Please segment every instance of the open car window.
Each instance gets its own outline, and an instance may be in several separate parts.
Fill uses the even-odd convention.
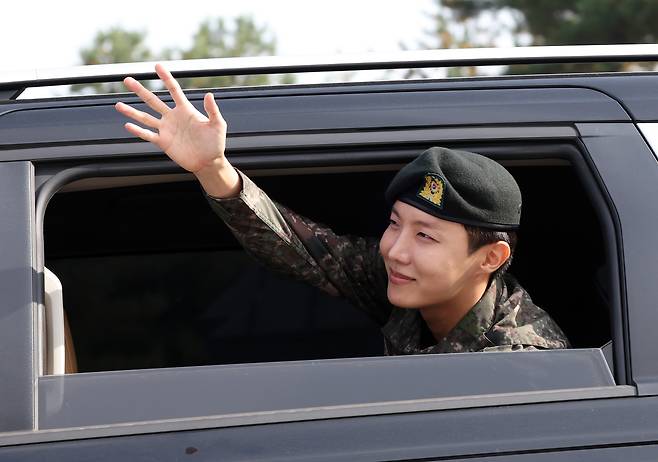
[[[217,400],[206,412],[214,415],[256,413],[281,411],[319,409],[364,406],[372,413],[382,403],[391,411],[391,403],[416,401],[433,409],[564,399],[627,393],[614,379],[614,362],[599,348],[611,340],[610,320],[616,301],[607,288],[611,265],[601,212],[597,210],[576,166],[568,159],[577,149],[562,155],[501,160],[515,177],[524,195],[522,234],[511,271],[541,307],[550,313],[571,339],[573,350],[514,353],[479,353],[383,358],[383,340],[375,324],[345,301],[263,269],[243,251],[220,219],[212,212],[198,184],[183,175],[158,182],[132,180],[122,185],[120,179],[74,183],[53,197],[47,209],[44,232],[46,265],[62,280],[65,310],[70,321],[79,370],[85,374],[43,377],[39,384],[42,428],[127,422],[138,417],[129,406],[117,406],[112,414],[77,413],[55,403],[76,402],[86,409],[94,409],[93,397],[103,393],[133,393],[149,402],[146,420],[197,416],[202,410],[197,408],[218,390],[228,390],[230,398]],[[379,237],[389,218],[382,192],[400,165],[390,164],[376,168],[246,171],[273,199],[314,220],[330,225],[337,233]],[[558,252],[580,254],[577,262],[565,267],[560,260],[543,258]],[[166,398],[182,387],[195,389],[194,397],[178,401]],[[270,381],[279,385],[258,391]]]

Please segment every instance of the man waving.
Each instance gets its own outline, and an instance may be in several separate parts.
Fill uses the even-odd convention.
[[[124,80],[125,85],[161,116],[157,118],[123,103],[117,103],[116,109],[139,124],[126,123],[129,132],[156,145],[181,167],[195,175],[205,191],[212,209],[223,219],[247,252],[273,270],[285,273],[334,295],[345,297],[356,307],[364,311],[381,326],[387,354],[404,354],[568,348],[570,342],[549,315],[534,304],[528,294],[506,270],[511,262],[521,215],[521,193],[513,177],[498,163],[478,154],[437,147],[428,148],[397,174],[386,191],[386,200],[391,205],[389,225],[379,240],[338,235],[274,202],[246,176],[234,168],[224,154],[227,126],[211,93],[204,95],[204,116],[186,98],[177,82],[163,66],[156,64],[156,71],[173,98],[175,106],[171,108],[130,76]]]

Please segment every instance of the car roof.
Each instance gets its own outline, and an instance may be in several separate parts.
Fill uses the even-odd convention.
[[[446,125],[599,122],[641,122],[658,120],[658,72],[579,74],[483,77],[289,85],[213,89],[229,123],[229,135],[239,136],[250,133],[273,133],[321,130],[388,130],[398,128]],[[253,58],[229,58],[172,62],[166,65],[177,71],[176,76],[317,70],[446,66],[460,64],[573,62],[605,60],[616,61],[634,60],[649,61],[658,59],[658,45],[620,45],[616,46],[537,47],[506,49],[434,50],[427,52],[406,52],[384,56],[377,54],[351,56],[335,60],[324,58],[309,61],[279,57]],[[116,94],[24,100],[0,99],[0,160],[18,160],[11,152],[28,148],[76,144],[123,143],[137,141],[123,129],[124,118],[112,107],[119,100],[147,109],[133,94]],[[41,72],[36,79],[25,79],[26,74],[0,75],[0,98],[27,86],[69,82],[115,81],[126,75],[154,78],[153,63],[135,63],[127,65],[88,66],[53,72]],[[189,99],[201,109],[204,90],[186,90]],[[164,91],[161,98],[172,101]]]

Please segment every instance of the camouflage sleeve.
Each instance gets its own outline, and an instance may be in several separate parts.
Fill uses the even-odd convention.
[[[268,268],[312,285],[332,295],[345,297],[354,305],[364,311],[382,326],[388,319],[391,308],[386,296],[386,275],[376,239],[336,235],[331,230],[295,213],[283,206],[276,204],[245,175],[239,172],[243,187],[238,198],[220,199],[207,195],[211,208],[223,220],[246,251]]]

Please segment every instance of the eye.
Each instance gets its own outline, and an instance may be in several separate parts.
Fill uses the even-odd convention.
[[[389,227],[397,227],[398,225],[397,221],[396,221],[392,218],[390,218],[389,221]]]
[[[436,242],[436,240],[430,236],[422,232],[418,232],[417,235],[424,240],[432,241]]]

